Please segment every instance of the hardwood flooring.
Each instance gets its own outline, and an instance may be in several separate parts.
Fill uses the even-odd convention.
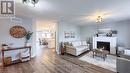
[[[78,60],[77,57],[76,57],[69,55],[65,55],[63,56],[55,54],[54,50],[46,49],[45,49],[41,51],[37,57],[28,62],[22,63],[17,64],[6,67],[0,67],[0,73],[114,73],[114,72],[107,70],[97,66],[93,65],[89,63]]]

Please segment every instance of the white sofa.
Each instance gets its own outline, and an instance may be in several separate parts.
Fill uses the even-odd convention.
[[[85,42],[87,41],[74,41],[69,43],[71,43],[71,45],[67,45],[66,48],[66,53],[77,56],[87,51],[88,50],[90,50],[88,46],[90,46]]]

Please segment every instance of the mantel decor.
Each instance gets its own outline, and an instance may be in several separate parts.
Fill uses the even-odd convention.
[[[96,33],[97,38],[99,36],[103,36],[112,37],[113,34],[117,34],[116,30],[112,30],[111,28],[107,28],[103,29],[98,29]]]
[[[23,38],[27,33],[25,28],[21,26],[13,26],[10,30],[10,35],[15,38]]]

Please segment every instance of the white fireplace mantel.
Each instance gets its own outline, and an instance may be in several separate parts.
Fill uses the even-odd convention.
[[[99,37],[93,37],[93,49],[96,49],[97,47],[97,42],[110,42],[110,53],[112,54],[116,54],[116,50],[117,44],[116,46],[117,38],[118,37],[107,37],[103,36],[105,37],[101,36]]]

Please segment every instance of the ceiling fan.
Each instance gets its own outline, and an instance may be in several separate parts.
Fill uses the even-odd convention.
[[[38,0],[23,0],[23,3],[28,5],[31,6],[35,7],[35,5],[40,1]]]

